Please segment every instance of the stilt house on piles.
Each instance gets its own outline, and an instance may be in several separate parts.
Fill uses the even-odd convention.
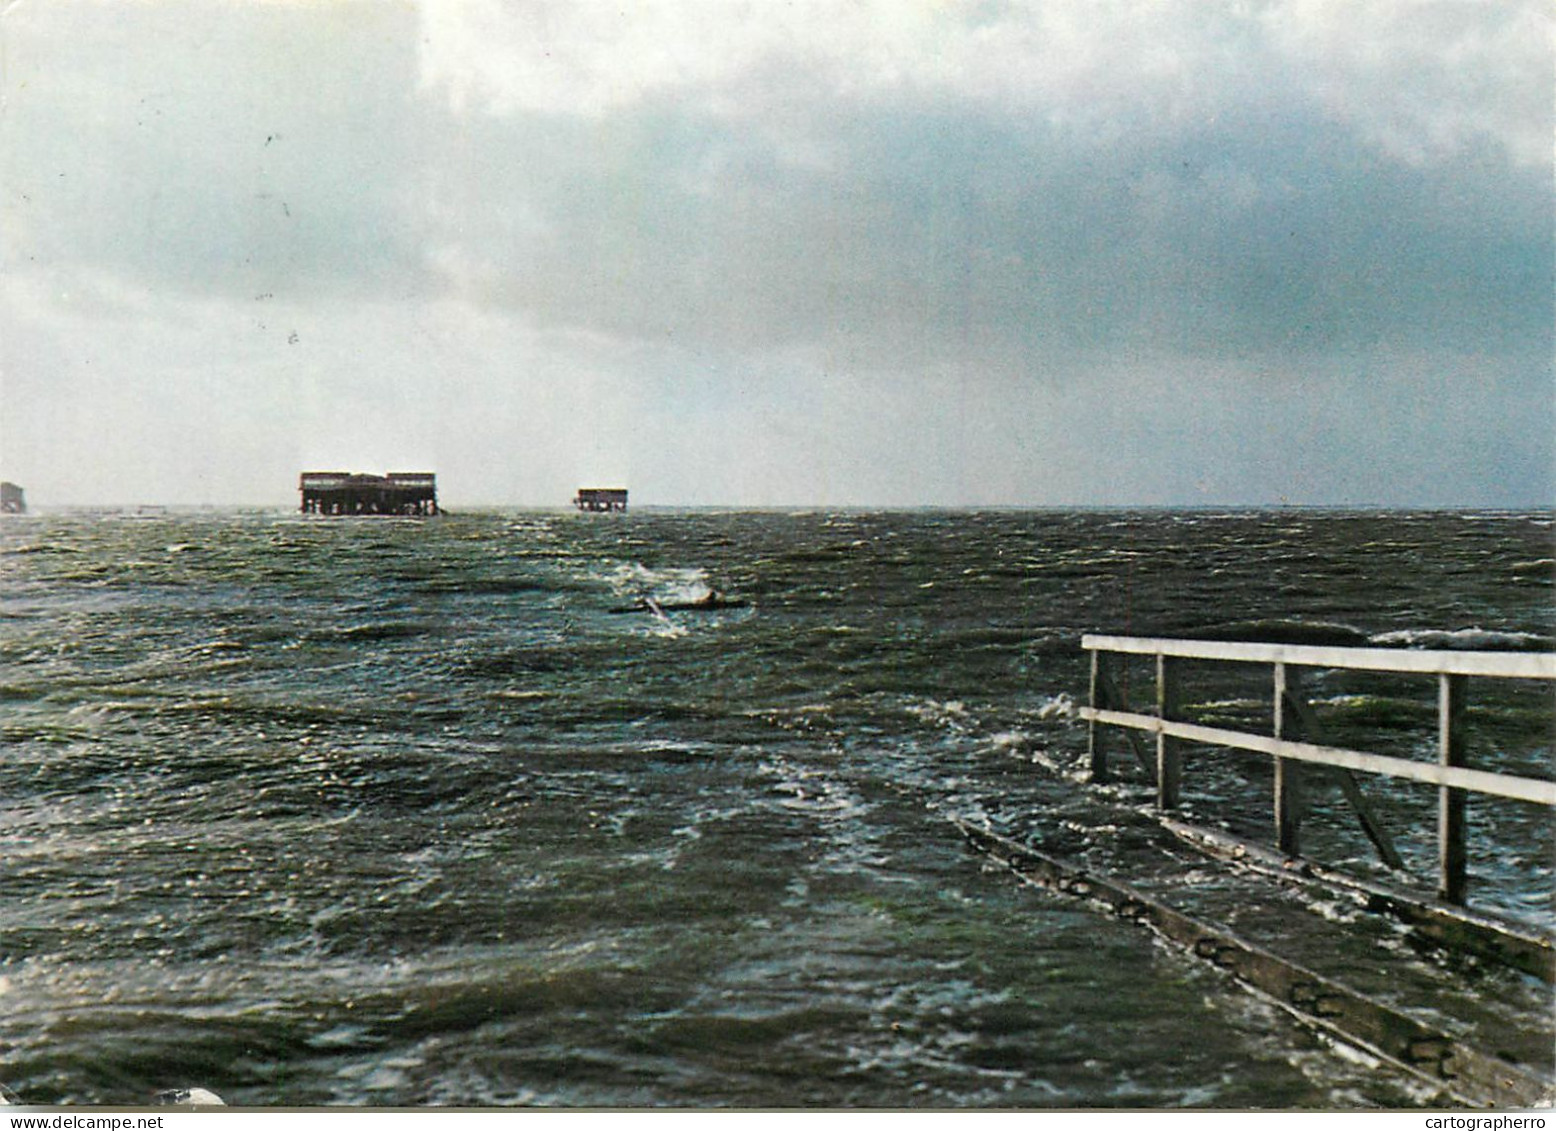
[[[431,516],[439,513],[436,497],[435,473],[425,472],[392,472],[385,476],[342,472],[303,472],[300,477],[301,509],[303,513],[335,516],[366,515]]]

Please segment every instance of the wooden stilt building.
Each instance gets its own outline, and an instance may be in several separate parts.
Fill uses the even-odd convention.
[[[370,515],[431,516],[439,513],[436,497],[435,473],[425,472],[392,472],[385,476],[342,472],[303,472],[300,477],[301,509],[303,513],[335,516]]]
[[[582,512],[624,512],[627,508],[628,491],[624,488],[580,488],[572,503]]]
[[[0,482],[0,513],[11,514],[26,514],[26,506],[23,488],[11,482]]]

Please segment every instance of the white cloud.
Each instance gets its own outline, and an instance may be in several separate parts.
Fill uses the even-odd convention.
[[[829,94],[865,98],[884,92],[916,91],[999,98],[1096,93],[1096,82],[1132,45],[1141,48],[1147,76],[1155,71],[1177,80],[1184,71],[1176,51],[1184,5],[1097,3],[934,3],[927,0],[793,0],[784,4],[707,0],[642,0],[630,5],[583,0],[423,0],[423,83],[445,91],[458,109],[598,114],[674,90],[696,91],[715,106],[735,113],[741,109],[725,88],[773,68],[814,81]]]
[[[1478,0],[1285,0],[1268,8],[1262,16],[1274,49],[1289,60],[1300,88],[1392,156],[1416,162],[1440,159],[1484,139],[1495,143],[1520,164],[1550,165],[1552,150],[1552,88],[1556,73],[1556,12],[1539,0],[1490,3]]]
[[[1522,162],[1548,162],[1551,142],[1552,16],[1539,0],[1492,4],[1476,0],[1253,0],[1222,7],[1197,0],[987,0],[953,4],[924,0],[793,0],[785,4],[708,0],[641,0],[628,6],[594,0],[422,0],[422,86],[444,92],[457,111],[600,115],[675,92],[709,110],[751,119],[778,113],[799,88],[805,97],[863,100],[887,97],[951,98],[1040,115],[1057,124],[1102,131],[1199,123],[1269,100],[1311,99],[1394,156],[1424,161],[1479,139],[1489,139]],[[787,78],[777,91],[767,78],[776,72]]]

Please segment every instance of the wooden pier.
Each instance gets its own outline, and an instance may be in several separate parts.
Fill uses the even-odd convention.
[[[354,472],[302,472],[299,483],[302,513],[335,516],[370,515],[429,516],[440,513],[437,505],[435,475],[428,472],[392,472],[385,476],[355,473]]]
[[[1279,912],[1315,891],[1406,923],[1412,951],[1418,944],[1494,962],[1550,985],[1556,981],[1556,935],[1537,926],[1465,907],[1469,793],[1556,808],[1556,779],[1469,767],[1467,729],[1470,680],[1556,681],[1556,654],[1392,649],[1345,645],[1086,635],[1081,646],[1090,653],[1090,704],[1077,712],[1087,722],[1091,781],[1111,779],[1104,734],[1121,732],[1156,793],[1155,820],[1166,834],[1269,890],[1230,886],[1198,905],[1203,909],[1235,903],[1239,916],[1224,924],[1177,906],[1186,887],[1145,877],[1144,886],[1125,882],[1103,867],[1072,860],[952,816],[971,847],[1030,883],[1139,924],[1218,970],[1321,1036],[1350,1046],[1439,1090],[1432,1102],[1497,1107],[1544,1107],[1556,1102],[1556,1064],[1552,1061],[1548,1012],[1542,992],[1523,979],[1504,982],[1497,1005],[1451,1026],[1438,1023],[1447,995],[1442,984],[1400,966],[1396,980],[1363,979],[1361,990],[1346,984],[1353,959],[1330,962],[1321,937],[1285,955],[1288,925]],[[1404,867],[1389,835],[1353,777],[1354,771],[1420,783],[1437,789],[1438,874],[1436,899],[1313,863],[1300,857],[1300,823],[1306,812],[1302,776],[1320,771],[1336,779],[1382,859],[1397,873]],[[1425,677],[1435,683],[1435,716],[1436,758],[1395,757],[1325,744],[1316,716],[1297,687],[1303,669],[1376,673],[1368,680]],[[1172,817],[1185,791],[1183,748],[1187,743],[1267,756],[1273,764],[1274,847]],[[1249,699],[1246,679],[1236,678],[1237,698],[1213,701],[1219,723],[1227,711],[1252,712],[1224,725],[1204,725],[1184,689],[1205,683],[1222,692],[1247,664],[1269,665],[1268,696]],[[1128,703],[1130,661],[1154,665],[1154,709],[1133,710]],[[1391,951],[1376,951],[1380,971]],[[1524,1010],[1516,1020],[1501,1006]],[[1293,886],[1302,896],[1280,895]]]
[[[9,482],[0,482],[0,513],[9,514],[25,514],[27,509],[23,489],[16,484]]]
[[[1392,868],[1400,868],[1400,857],[1353,780],[1352,770],[1429,784],[1438,788],[1438,897],[1447,904],[1464,905],[1467,885],[1466,796],[1474,793],[1556,807],[1556,781],[1470,768],[1466,763],[1466,703],[1470,677],[1556,681],[1556,654],[1371,648],[1086,635],[1081,646],[1091,653],[1090,704],[1079,712],[1088,724],[1091,779],[1107,780],[1108,767],[1101,726],[1124,727],[1144,768],[1156,780],[1158,808],[1169,811],[1178,805],[1182,781],[1181,744],[1196,743],[1262,754],[1274,759],[1274,838],[1282,854],[1300,856],[1301,767],[1312,764],[1331,767],[1380,855]],[[1322,745],[1316,722],[1304,699],[1294,693],[1294,668],[1350,670],[1424,675],[1437,680],[1438,757],[1434,763]],[[1196,724],[1180,717],[1185,661],[1209,661],[1271,665],[1272,734],[1266,735]],[[1130,711],[1102,659],[1107,654],[1145,656],[1155,661],[1156,710],[1150,714]],[[1134,732],[1155,736],[1154,757]],[[1294,739],[1302,731],[1310,741]]]
[[[572,503],[582,512],[592,513],[625,512],[627,508],[628,491],[624,488],[580,488]]]

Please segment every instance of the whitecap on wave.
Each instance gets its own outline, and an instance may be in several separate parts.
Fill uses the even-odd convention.
[[[618,594],[627,595],[648,594],[663,603],[691,602],[706,598],[712,589],[706,570],[700,567],[651,568],[638,563],[618,565],[610,574],[609,583]]]
[[[1406,629],[1371,636],[1369,643],[1377,646],[1422,649],[1519,651],[1543,650],[1550,646],[1549,640],[1533,633],[1497,631],[1474,627],[1456,630]]]

